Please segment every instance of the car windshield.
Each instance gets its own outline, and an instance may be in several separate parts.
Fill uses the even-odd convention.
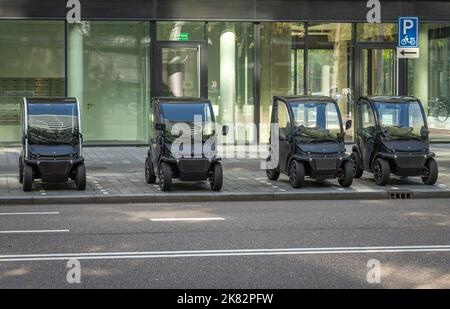
[[[300,102],[296,103],[291,103],[291,105],[294,116],[297,135],[300,140],[305,142],[330,141],[334,142],[339,140],[339,136],[342,132],[341,122],[336,104],[332,103],[303,103]]]
[[[173,136],[172,128],[177,124],[188,124],[192,129],[197,122],[203,127],[198,129],[196,132],[202,132],[203,137],[209,137],[214,135],[214,130],[213,115],[210,104],[206,103],[164,103],[160,105],[162,119],[166,127],[166,134]]]
[[[390,103],[376,102],[374,105],[380,124],[381,130],[386,132],[388,134],[383,134],[386,139],[393,140],[402,140],[415,139],[420,140],[422,130],[425,126],[424,117],[420,104],[418,102],[400,103]]]
[[[32,145],[71,145],[79,143],[79,138],[76,132],[79,132],[78,113],[77,104],[71,103],[52,104],[38,103],[32,103],[27,105],[28,121],[28,142]]]

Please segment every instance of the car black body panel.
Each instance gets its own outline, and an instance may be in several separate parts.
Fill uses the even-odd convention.
[[[294,124],[294,116],[290,103],[330,103],[335,105],[342,138],[341,140],[331,141],[317,141],[310,143],[305,143],[295,136],[292,137],[291,141],[280,141],[280,163],[278,168],[280,173],[289,175],[289,167],[293,160],[303,163],[305,170],[305,175],[313,179],[320,180],[334,179],[339,177],[344,163],[352,160],[349,154],[347,154],[343,137],[343,128],[341,115],[336,101],[330,97],[316,96],[275,96],[273,100],[273,107],[272,123],[277,123],[274,118],[275,112],[277,109],[277,102],[284,102],[288,108],[289,112],[290,122]],[[295,130],[294,126],[291,126],[291,131]],[[292,131],[290,134],[295,135]]]
[[[207,181],[211,175],[214,165],[222,160],[216,154],[207,157],[202,151],[201,157],[196,157],[194,153],[189,156],[176,156],[170,152],[172,144],[158,132],[156,132],[155,128],[151,128],[150,145],[148,155],[151,161],[151,169],[154,175],[159,175],[159,168],[162,162],[170,164],[173,178],[188,182]],[[211,112],[212,122],[215,123],[215,118],[210,100],[198,98],[187,98],[160,97],[152,99],[152,112],[155,125],[162,122],[161,104],[205,104],[209,106]],[[192,143],[192,151],[197,147],[203,147],[206,141],[202,139],[202,145]],[[217,149],[217,140],[212,148]]]
[[[374,172],[374,163],[379,158],[385,159],[389,164],[391,173],[401,177],[423,176],[425,165],[430,159],[435,157],[435,154],[430,151],[428,134],[420,139],[421,140],[404,138],[396,140],[389,140],[384,137],[379,116],[374,107],[375,102],[380,102],[384,104],[408,104],[415,103],[419,104],[421,113],[423,118],[424,129],[428,130],[428,126],[423,107],[419,99],[414,97],[406,96],[402,97],[398,96],[393,97],[387,96],[366,96],[359,99],[357,105],[355,127],[356,125],[356,145],[353,146],[353,151],[358,153],[361,159],[360,168],[370,172]],[[365,135],[362,131],[360,110],[360,106],[365,104],[369,106],[375,122],[375,126],[373,135]]]
[[[62,183],[67,181],[76,177],[76,170],[79,165],[84,163],[84,159],[82,155],[82,139],[79,102],[74,98],[62,98],[58,97],[48,98],[36,98],[24,98],[24,102],[22,110],[23,126],[24,135],[22,139],[21,160],[21,164],[31,166],[33,172],[32,179],[40,179],[44,182],[55,183]],[[39,136],[39,130],[34,130],[31,134],[29,109],[38,105],[44,105],[48,114],[32,115],[35,117],[47,117],[41,119],[41,132],[47,130],[46,135]],[[54,133],[67,131],[72,135],[68,135],[71,139],[72,143],[61,142],[60,144],[49,141],[47,144],[46,138],[52,134],[52,129]],[[63,105],[68,106],[77,111],[75,115],[52,114],[53,109],[57,110]],[[70,122],[71,126],[57,117],[70,117]],[[39,141],[39,144],[33,143],[32,138]],[[47,125],[48,128],[42,129],[42,125]],[[43,121],[46,119],[51,119],[48,121]],[[61,136],[67,138],[67,132],[65,136]]]

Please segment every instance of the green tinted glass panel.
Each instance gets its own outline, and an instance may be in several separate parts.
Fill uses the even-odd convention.
[[[18,143],[21,139],[21,117],[20,108],[24,96],[61,96],[65,95],[64,62],[64,22],[58,21],[5,21],[0,21],[0,143]]]
[[[208,24],[208,37],[209,41],[208,50],[208,96],[212,103],[217,120],[220,124],[227,125],[234,125],[230,131],[226,138],[227,143],[252,143],[256,142],[256,130],[254,124],[254,98],[253,87],[254,65],[254,25],[250,23],[218,22],[212,22]]]
[[[79,97],[82,113],[82,128],[86,142],[98,144],[120,144],[133,143],[144,144],[148,142],[149,71],[149,51],[150,43],[148,22],[114,22],[96,21],[94,22],[85,22],[81,25],[69,25],[68,32],[69,56],[68,60],[69,68],[69,95]]]
[[[362,42],[396,42],[398,37],[397,24],[390,23],[382,24],[370,24],[367,23],[363,24],[357,24],[357,41]]]
[[[171,22],[157,22],[157,39],[160,41],[199,41],[205,39],[205,22],[194,22],[176,21]]]

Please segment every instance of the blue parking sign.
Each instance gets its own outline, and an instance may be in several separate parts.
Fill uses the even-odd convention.
[[[415,17],[400,17],[399,20],[399,26],[398,24],[399,34],[398,47],[403,48],[417,48],[419,47],[418,43],[419,39],[419,18]]]

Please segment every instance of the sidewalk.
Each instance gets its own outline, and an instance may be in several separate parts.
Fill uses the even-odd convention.
[[[437,152],[440,169],[439,183],[434,187],[424,186],[419,178],[400,179],[393,178],[389,186],[383,188],[376,185],[371,175],[365,174],[361,180],[355,180],[353,187],[348,189],[340,188],[336,180],[320,184],[308,179],[304,189],[292,189],[286,176],[281,176],[279,181],[273,182],[268,180],[264,170],[260,170],[260,160],[256,159],[257,149],[251,148],[248,152],[254,159],[227,159],[223,161],[225,178],[223,192],[215,193],[211,191],[208,183],[185,183],[174,181],[173,189],[170,193],[161,192],[158,185],[147,185],[144,180],[144,164],[147,151],[147,147],[96,147],[84,149],[88,176],[87,190],[83,192],[77,191],[73,183],[56,185],[35,183],[33,192],[23,193],[18,180],[18,162],[19,148],[0,148],[0,205],[13,204],[31,204],[114,203],[148,203],[218,201],[293,200],[365,199],[408,198],[450,198],[450,145],[433,145],[433,151]],[[226,151],[233,151],[237,147],[227,147]],[[237,150],[243,152],[241,147]]]

